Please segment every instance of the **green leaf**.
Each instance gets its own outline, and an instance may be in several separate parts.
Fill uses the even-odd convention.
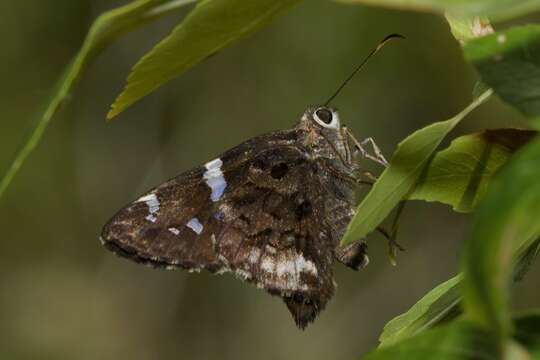
[[[495,129],[463,136],[454,140],[449,147],[437,153],[431,160],[418,181],[415,190],[407,199],[412,200],[438,201],[452,206],[454,210],[462,212],[469,212],[473,210],[485,194],[488,184],[502,165],[506,163],[512,154],[536,135],[538,131],[515,129]]]
[[[28,156],[37,145],[51,119],[65,102],[80,76],[92,61],[111,43],[122,35],[158,18],[163,15],[195,0],[139,0],[107,12],[98,17],[92,25],[80,50],[76,56],[64,71],[55,88],[44,112],[38,120],[35,127],[23,146],[17,153],[0,182],[0,197],[1,197]]]
[[[540,308],[535,310],[529,311],[525,314],[521,315],[514,319],[514,323],[515,329],[514,334],[514,338],[528,349],[532,353],[540,355]]]
[[[521,254],[519,255],[519,259],[515,269],[513,278],[515,282],[521,281],[524,277],[529,271],[532,265],[538,256],[540,252],[540,237],[532,244]]]
[[[459,274],[434,288],[414,305],[405,313],[398,316],[387,323],[380,337],[380,346],[387,346],[415,335],[423,332],[432,327],[456,317],[461,314],[461,307],[459,306],[461,299],[461,294],[458,290],[463,276]],[[514,271],[514,281],[520,281],[528,271],[539,250],[540,244],[540,238],[531,244],[524,242],[523,246],[516,250],[514,257],[519,260]]]
[[[390,165],[381,175],[376,183],[357,208],[356,215],[349,224],[347,231],[340,244],[345,245],[361,238],[376,228],[386,217],[397,204],[413,190],[424,169],[433,153],[447,134],[467,115],[478,106],[488,99],[491,94],[490,90],[483,94],[457,115],[448,120],[432,124],[415,132],[400,143],[392,158]]]
[[[475,99],[477,98],[486,91],[490,89],[486,84],[480,81],[477,81],[474,86],[473,89],[472,94],[472,98]]]
[[[503,348],[501,350],[501,355],[498,359],[524,360],[530,360],[531,356],[529,352],[520,344],[512,340],[508,340],[503,344]]]
[[[128,77],[126,87],[114,102],[108,115],[109,120],[114,117],[134,103],[199,62],[228,45],[254,32],[270,22],[277,16],[301,0],[259,0],[255,1],[233,0],[202,0],[192,11],[172,32],[139,60]]]
[[[433,289],[415,304],[406,312],[394,318],[386,324],[380,337],[380,347],[391,345],[410,337],[423,332],[434,326],[447,321],[460,315],[461,311],[460,303],[461,299],[461,294],[459,289],[462,278],[461,273],[439,285]],[[521,281],[529,269],[540,248],[540,238],[531,244],[525,243],[516,252],[514,257],[518,259],[514,274],[514,281]]]
[[[364,360],[391,360],[400,359],[431,360],[435,359],[440,360],[450,360],[465,359],[476,360],[483,359],[487,360],[492,359],[499,359],[493,337],[485,331],[465,321],[456,321],[451,323],[425,332],[390,346],[379,348],[360,359]]]
[[[482,81],[492,88],[502,99],[529,117],[535,126],[540,127],[540,25],[528,25],[513,28],[467,42],[463,47],[466,59],[474,65],[480,74]]]
[[[447,13],[445,16],[450,26],[450,29],[454,37],[463,45],[468,41],[491,33],[494,31],[488,18],[479,16],[467,17],[457,17]]]
[[[536,139],[517,152],[492,183],[486,196],[478,208],[470,235],[467,240],[463,255],[463,268],[464,278],[463,285],[464,307],[466,316],[491,331],[502,341],[510,335],[511,323],[509,308],[509,285],[517,258],[516,254],[522,253],[533,244],[540,235],[540,176],[540,138]]]
[[[459,304],[460,299],[459,284],[462,276],[458,275],[439,285],[430,291],[420,300],[410,308],[407,312],[396,317],[386,324],[379,339],[381,347],[392,345],[402,340],[418,334],[438,323],[452,312]]]
[[[443,14],[447,12],[459,17],[484,16],[488,16],[495,20],[506,20],[530,13],[540,9],[540,2],[533,0],[336,0],[339,2],[351,4],[361,4],[393,8],[405,10],[428,11]]]

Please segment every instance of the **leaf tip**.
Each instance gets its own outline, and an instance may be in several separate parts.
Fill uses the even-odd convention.
[[[108,121],[112,120],[120,114],[125,108],[126,107],[122,105],[120,101],[120,97],[118,97],[112,104],[106,116],[106,120],[108,120]]]
[[[108,112],[106,116],[106,120],[109,121],[110,121],[119,114],[118,113],[114,108],[111,108]]]

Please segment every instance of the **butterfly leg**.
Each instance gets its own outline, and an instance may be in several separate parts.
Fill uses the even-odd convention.
[[[355,169],[355,183],[358,185],[364,185],[373,186],[377,180],[377,178],[374,174],[369,171],[364,171],[359,168]]]
[[[367,182],[371,184],[372,185],[376,182],[378,178],[371,172],[369,171],[362,171],[360,174],[360,176],[362,176],[366,178],[367,180],[360,178],[359,183],[365,183]]]
[[[360,152],[364,151],[366,150],[361,147],[367,145],[370,144],[372,148],[375,155],[375,159],[372,158],[367,156],[373,156],[366,153],[364,156],[369,158],[381,164],[386,167],[388,166],[388,162],[375,142],[372,137],[368,137],[359,144],[361,145],[360,150]]]
[[[354,270],[358,270],[366,267],[369,263],[369,258],[367,254],[367,250],[368,246],[364,241],[360,240],[352,243],[348,245],[341,247],[336,247],[334,253],[337,260],[347,266]]]
[[[356,150],[358,150],[363,157],[369,159],[382,165],[386,167],[388,166],[388,162],[375,142],[371,137],[367,138],[361,142],[356,139],[350,130],[346,129],[347,134],[352,140],[355,146]],[[371,145],[374,155],[370,154],[365,148],[368,144]]]

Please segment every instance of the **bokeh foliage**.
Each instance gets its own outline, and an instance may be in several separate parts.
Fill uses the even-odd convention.
[[[366,235],[382,223],[395,206],[402,200],[424,200],[444,203],[461,212],[474,212],[474,221],[465,238],[461,269],[462,273],[431,291],[406,313],[390,322],[381,336],[382,346],[366,355],[366,359],[415,358],[465,359],[498,358],[512,354],[538,354],[538,318],[536,314],[515,318],[510,307],[511,282],[515,265],[530,264],[538,251],[540,203],[540,142],[535,131],[512,128],[484,130],[454,138],[446,149],[439,150],[439,146],[468,114],[494,94],[526,116],[533,127],[538,128],[540,75],[537,69],[540,65],[540,35],[536,25],[512,26],[499,30],[497,24],[488,21],[511,20],[540,9],[536,1],[378,1],[347,0],[348,5],[365,4],[448,15],[449,29],[460,42],[465,60],[478,71],[479,79],[486,90],[456,115],[445,121],[434,122],[413,133],[400,142],[388,167],[362,201],[342,243],[353,241]],[[217,51],[263,28],[300,1],[241,1],[201,0],[175,27],[171,34],[163,38],[138,61],[128,78],[126,86],[114,103],[109,117],[114,116]],[[1,197],[30,152],[37,145],[50,121],[71,93],[76,82],[98,55],[120,37],[192,2],[173,0],[138,0],[103,14],[93,23],[80,50],[59,81],[45,110],[27,141],[11,163],[0,184]],[[462,91],[472,94],[473,88]]]

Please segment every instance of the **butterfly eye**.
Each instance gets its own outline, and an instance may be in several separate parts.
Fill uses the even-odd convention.
[[[337,117],[337,113],[332,112],[329,108],[321,107],[314,112],[313,117],[315,121],[324,127],[329,128],[337,128],[339,127],[339,123]]]
[[[324,108],[316,111],[316,114],[319,119],[320,120],[325,123],[329,125],[332,121],[332,114],[330,110]]]

